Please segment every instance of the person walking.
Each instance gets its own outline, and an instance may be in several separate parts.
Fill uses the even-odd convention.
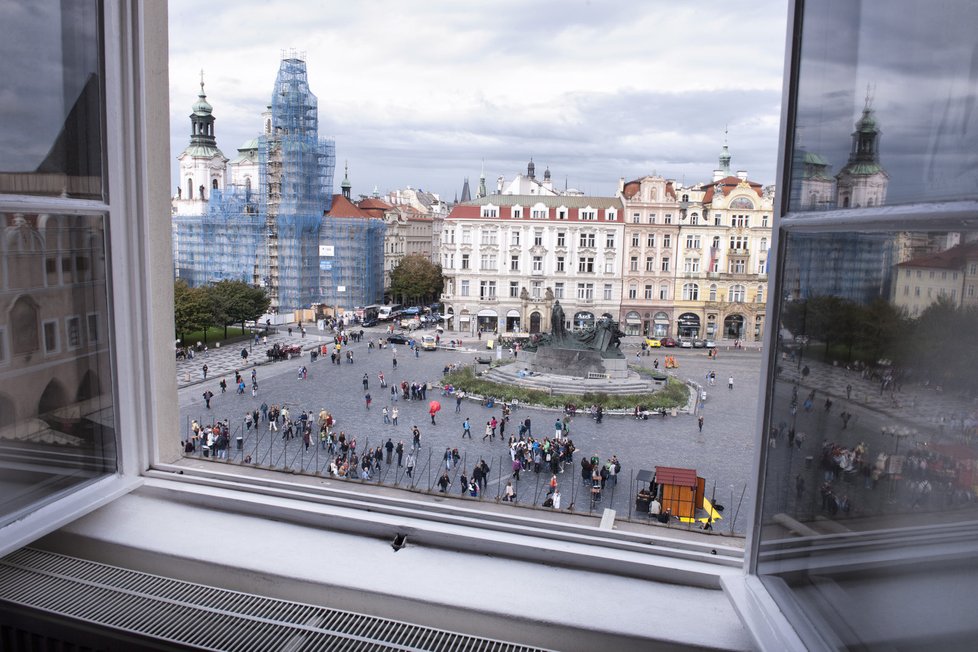
[[[386,454],[385,462],[389,465],[392,463],[394,448],[395,450],[395,446],[390,437],[387,441],[384,446]]]
[[[206,380],[208,371],[208,365],[205,363],[202,367],[202,369],[203,379]]]
[[[734,380],[732,374],[728,379],[728,389],[732,391],[734,384]]]
[[[206,409],[210,409],[210,402],[214,394],[209,390],[205,390],[203,393],[203,397],[205,402]]]
[[[462,431],[462,436],[463,440],[467,435],[471,440],[472,439],[470,422],[468,418],[466,417],[462,425],[463,433]]]
[[[386,405],[382,409],[382,413],[385,425],[386,424],[390,424],[391,422],[388,409]]]
[[[364,373],[362,380],[362,383],[364,391],[367,391],[369,386],[368,374]]]
[[[392,424],[393,425],[395,426],[398,425],[398,416],[399,412],[397,407],[396,406],[392,408],[391,416]]]
[[[488,437],[492,442],[493,433],[492,429],[491,422],[487,421],[486,427],[485,429],[485,433],[482,440],[485,441]]]
[[[364,398],[365,400],[366,409],[369,411],[372,400],[371,394],[367,393]]]
[[[401,439],[395,447],[395,453],[397,457],[397,466],[400,467],[403,465],[404,443]]]
[[[702,433],[704,422],[704,418],[702,415],[698,417],[698,428],[700,433]]]
[[[415,425],[412,430],[412,444],[413,448],[420,451],[421,445],[421,434],[419,428]]]
[[[406,468],[406,475],[411,478],[415,467],[416,460],[413,452],[409,452],[405,462]]]

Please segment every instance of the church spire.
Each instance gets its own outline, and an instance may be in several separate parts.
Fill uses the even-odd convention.
[[[480,180],[478,192],[478,198],[482,198],[487,196],[487,190],[485,180],[486,180],[484,166],[484,158],[482,164],[482,170],[480,176]]]
[[[214,132],[214,117],[212,113],[212,106],[207,102],[204,87],[203,70],[201,70],[200,89],[197,102],[193,104],[190,117],[192,125],[191,145],[216,148],[216,140]]]
[[[345,161],[344,166],[344,178],[341,184],[342,194],[347,200],[351,200],[351,184],[348,177],[348,161]]]
[[[729,176],[731,156],[728,147],[727,138],[728,134],[728,130],[725,126],[724,138],[724,142],[719,159],[720,170],[723,174],[723,176]]]

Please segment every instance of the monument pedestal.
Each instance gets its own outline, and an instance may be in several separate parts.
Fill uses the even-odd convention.
[[[549,346],[540,348],[534,353],[520,355],[526,355],[528,368],[535,372],[580,378],[588,378],[590,374],[600,374],[605,375],[609,378],[620,379],[627,378],[629,374],[627,366],[627,360],[623,357],[603,357],[599,351],[587,349],[574,349]]]

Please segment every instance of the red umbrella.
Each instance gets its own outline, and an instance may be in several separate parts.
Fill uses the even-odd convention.
[[[441,410],[441,406],[440,402],[432,400],[429,405],[429,413],[434,414]]]

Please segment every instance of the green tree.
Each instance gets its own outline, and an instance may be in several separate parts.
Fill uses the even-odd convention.
[[[410,303],[417,302],[428,303],[435,299],[441,294],[443,287],[443,279],[441,266],[434,264],[427,258],[421,255],[408,255],[401,259],[398,264],[391,272],[390,294],[400,303]]]
[[[190,288],[184,280],[178,278],[174,285],[174,311],[175,331],[178,338],[183,342],[185,333],[204,329],[204,336],[206,342],[206,329],[215,323],[213,306],[207,288]]]
[[[227,329],[229,325],[240,324],[243,331],[246,321],[256,320],[267,312],[270,301],[264,289],[254,287],[241,281],[223,280],[208,286],[216,322],[223,325],[225,339],[227,335]]]

